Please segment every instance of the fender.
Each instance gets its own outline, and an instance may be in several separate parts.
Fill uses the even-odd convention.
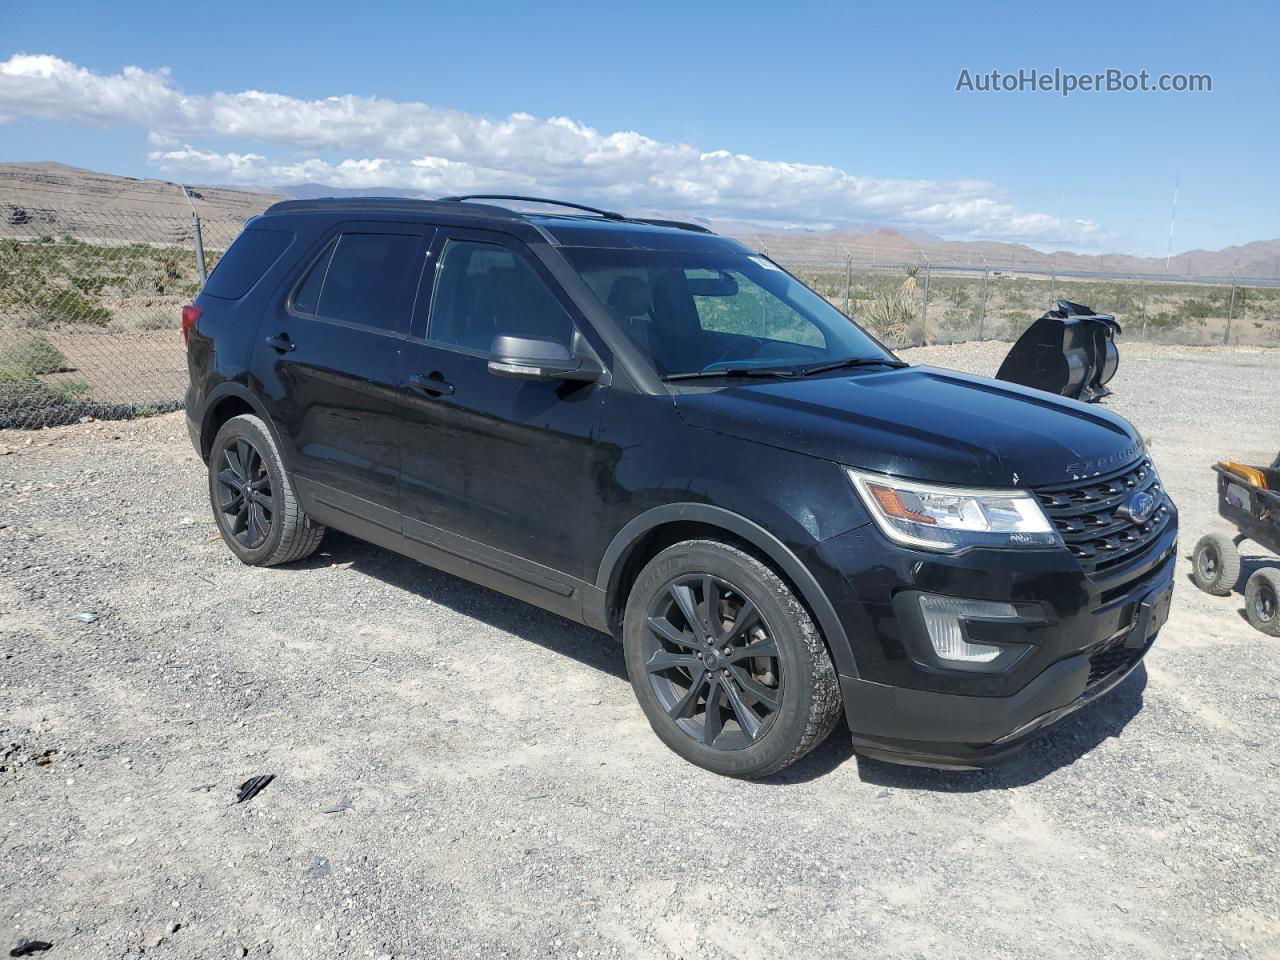
[[[589,605],[594,599],[602,608],[587,614],[587,620],[603,623],[607,620],[603,606],[630,549],[648,532],[669,522],[700,522],[726,530],[757,548],[795,585],[802,599],[813,613],[831,652],[837,672],[842,675],[855,678],[859,676],[848,637],[832,604],[814,577],[791,549],[769,531],[755,522],[728,510],[703,503],[668,503],[649,510],[632,519],[612,539],[601,562],[595,585],[595,597],[586,599]]]
[[[287,472],[292,473],[289,449],[283,442],[274,420],[270,417],[261,401],[244,385],[236,381],[225,381],[209,392],[205,399],[198,417],[200,427],[201,459],[207,458],[208,447],[212,444],[213,436],[207,436],[209,421],[212,413],[219,403],[229,397],[235,397],[244,401],[265,424],[272,437]]]

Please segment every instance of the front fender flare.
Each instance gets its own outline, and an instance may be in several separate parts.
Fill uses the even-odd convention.
[[[680,522],[697,522],[720,528],[754,546],[796,587],[802,600],[813,614],[830,650],[838,674],[857,678],[858,673],[850,642],[838,615],[826,594],[812,574],[791,549],[768,530],[751,520],[726,509],[707,504],[690,502],[665,504],[651,509],[629,521],[612,539],[601,562],[595,584],[599,601],[607,603],[629,553],[645,534],[667,523]]]

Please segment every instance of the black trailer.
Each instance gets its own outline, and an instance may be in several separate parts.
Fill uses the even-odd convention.
[[[1203,536],[1197,544],[1193,556],[1193,578],[1199,588],[1214,595],[1228,596],[1238,583],[1241,570],[1240,543],[1249,540],[1280,556],[1280,455],[1269,467],[1251,466],[1228,462],[1215,464],[1212,469],[1217,473],[1218,513],[1237,529],[1235,537],[1217,533]],[[1253,571],[1245,585],[1246,617],[1253,627],[1272,636],[1280,636],[1280,568],[1265,566]]]

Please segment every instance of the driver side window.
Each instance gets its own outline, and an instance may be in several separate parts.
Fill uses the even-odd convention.
[[[566,344],[570,342],[573,326],[570,316],[531,265],[505,245],[475,241],[450,239],[444,247],[437,270],[428,327],[428,339],[487,354],[495,336],[502,335],[549,339]]]

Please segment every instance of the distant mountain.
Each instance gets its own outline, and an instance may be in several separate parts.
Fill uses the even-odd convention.
[[[1042,272],[1098,272],[1263,278],[1280,279],[1280,237],[1214,251],[1190,250],[1169,258],[1145,258],[1119,253],[1091,256],[1062,251],[1047,253],[1019,244],[985,241],[945,241],[924,232],[902,232],[866,224],[848,225],[835,232],[806,229],[763,229],[746,222],[695,217],[673,210],[643,210],[632,214],[691,220],[728,236],[733,236],[783,262],[894,264],[929,262],[940,265],[989,265],[993,270],[1014,269]],[[0,237],[5,223],[24,223],[56,234],[117,235],[123,239],[143,235],[143,228],[125,230],[121,214],[189,218],[191,208],[178,185],[160,180],[131,178],[77,168],[54,162],[0,163]],[[191,186],[192,202],[203,219],[228,221],[228,229],[283,198],[386,196],[430,198],[419,192],[390,188],[345,189],[311,183],[285,187],[252,188],[219,186]]]

